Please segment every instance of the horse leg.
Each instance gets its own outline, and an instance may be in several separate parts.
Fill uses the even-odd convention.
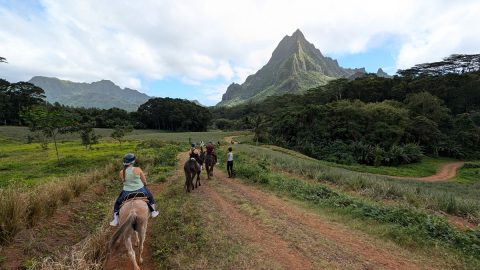
[[[147,222],[143,222],[145,223],[141,226],[140,227],[140,242],[139,259],[139,263],[141,264],[143,263],[143,259],[142,255],[143,253],[144,243],[146,236],[147,226]]]
[[[197,174],[197,178],[198,186],[201,186],[200,178],[200,174],[201,172],[200,170]]]
[[[136,241],[134,245],[136,247],[138,247],[139,242],[139,238],[138,231],[135,231]]]
[[[125,245],[127,249],[128,253],[129,256],[133,264],[134,268],[134,270],[140,270],[140,268],[137,263],[136,261],[135,252],[132,246],[131,236],[128,236],[125,240]]]
[[[195,179],[195,174],[194,172],[190,172],[191,175],[190,180],[191,189],[192,191],[196,188],[195,187],[193,183],[194,177]]]

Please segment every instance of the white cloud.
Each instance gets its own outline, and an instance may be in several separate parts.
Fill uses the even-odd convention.
[[[232,81],[241,82],[265,64],[281,38],[299,28],[311,42],[325,54],[341,55],[364,52],[373,47],[385,37],[394,36],[400,50],[395,57],[397,61],[396,68],[405,68],[421,62],[438,60],[452,53],[477,53],[480,42],[480,2],[472,0],[457,1],[437,0],[416,1],[412,0],[319,1],[255,0],[232,1],[214,0],[197,1],[193,0],[176,1],[172,0],[116,1],[100,0],[84,1],[66,0],[62,1],[48,0],[41,1],[44,10],[32,10],[26,15],[18,9],[11,9],[16,3],[12,0],[13,5],[0,7],[0,55],[7,58],[9,65],[0,65],[0,76],[12,81],[26,80],[35,75],[43,75],[88,82],[101,79],[110,79],[123,86],[141,88],[141,79],[158,80],[168,77],[175,77],[186,83],[211,92],[212,99],[221,97],[219,87],[227,85]],[[218,81],[225,82],[219,86]]]

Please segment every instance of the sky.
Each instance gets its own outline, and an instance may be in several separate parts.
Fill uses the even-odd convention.
[[[368,72],[376,72],[379,67],[389,73],[421,63],[436,61],[455,53],[480,53],[480,0],[398,0],[327,0],[240,0],[139,0],[135,1],[111,0],[0,0],[0,56],[7,58],[8,64],[0,63],[0,77],[12,82],[29,80],[33,76],[47,76],[79,82],[90,82],[107,79],[122,87],[129,87],[152,96],[196,99],[206,105],[215,105],[232,82],[243,83],[246,77],[266,64],[279,41],[286,35],[290,35],[298,28],[324,55],[337,59],[341,66],[353,68],[365,67]]]

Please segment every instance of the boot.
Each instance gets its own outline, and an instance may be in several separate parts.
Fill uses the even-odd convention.
[[[119,222],[119,217],[117,212],[115,212],[113,218],[114,219],[110,222],[110,226],[117,226]]]
[[[159,213],[156,209],[155,204],[150,205],[152,206],[153,210],[150,214],[151,217],[154,218],[158,216],[159,214]]]

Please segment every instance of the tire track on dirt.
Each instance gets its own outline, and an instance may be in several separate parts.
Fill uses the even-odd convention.
[[[397,269],[420,269],[425,267],[419,265],[417,261],[400,253],[395,251],[397,247],[392,244],[381,243],[377,240],[359,233],[354,233],[349,229],[343,225],[331,223],[322,219],[316,215],[308,212],[273,195],[261,191],[257,189],[230,179],[226,178],[223,172],[217,172],[217,180],[220,175],[221,180],[230,188],[245,198],[267,210],[273,216],[290,220],[294,220],[295,225],[301,226],[315,234],[319,234],[326,238],[337,246],[344,252],[349,254],[348,258],[354,258],[365,264],[364,267],[368,268],[372,267],[376,268]],[[325,252],[335,252],[331,257],[334,258],[340,256],[337,252],[330,250],[325,250]],[[382,249],[382,247],[388,246],[388,250]]]
[[[287,269],[312,269],[311,260],[290,247],[283,239],[251,217],[243,214],[230,202],[224,199],[214,188],[208,184],[212,181],[219,181],[215,176],[210,180],[204,180],[202,186],[194,190],[205,197],[221,211],[224,216],[228,218],[231,223],[236,225],[232,228],[226,228],[229,230],[234,230],[243,236],[242,238],[247,239],[249,243],[260,247],[259,252],[264,253],[266,264],[269,260],[273,260]],[[186,160],[188,153],[184,153],[180,159]],[[261,268],[269,268],[267,264]]]
[[[291,248],[287,242],[254,219],[241,213],[235,206],[226,200],[213,189],[204,185],[201,190],[230,220],[236,227],[231,229],[236,230],[240,233],[252,243],[260,246],[265,255],[279,263],[287,269],[312,269],[311,263],[310,259],[304,256],[297,251]]]

